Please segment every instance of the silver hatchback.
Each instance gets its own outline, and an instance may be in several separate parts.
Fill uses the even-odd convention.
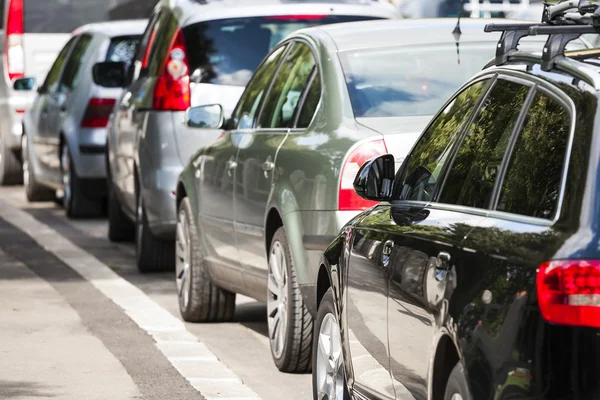
[[[106,193],[106,127],[115,104],[122,91],[121,87],[102,87],[94,81],[92,71],[95,64],[106,61],[130,63],[133,59],[138,41],[147,24],[146,20],[109,22],[86,25],[76,30],[58,55],[44,82],[38,89],[38,94],[24,118],[24,133],[22,141],[23,165],[23,177],[28,201],[41,201],[53,199],[57,190],[63,191],[63,201],[68,217],[78,217],[101,214]]]

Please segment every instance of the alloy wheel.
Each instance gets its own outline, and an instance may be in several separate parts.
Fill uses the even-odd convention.
[[[68,148],[67,143],[63,144],[61,160],[63,189],[64,193],[63,202],[65,209],[69,209],[72,196],[71,177],[71,165],[70,154]]]
[[[269,258],[268,291],[268,299],[267,304],[269,337],[273,354],[275,358],[280,358],[284,350],[285,340],[287,334],[288,280],[287,264],[285,252],[281,242],[275,241],[272,246]]]
[[[29,165],[27,145],[27,137],[23,134],[21,141],[21,149],[22,163],[22,167],[23,179],[24,187],[28,187],[30,183],[30,176]]]
[[[187,309],[190,300],[191,282],[190,270],[191,254],[190,252],[191,248],[189,226],[188,226],[185,212],[182,209],[179,213],[179,217],[176,229],[176,279],[179,301],[180,308],[182,311]]]
[[[318,393],[318,400],[342,400],[344,397],[344,366],[342,354],[341,336],[339,327],[336,318],[332,313],[328,313],[322,321],[317,339],[318,341],[316,369],[315,373]]]

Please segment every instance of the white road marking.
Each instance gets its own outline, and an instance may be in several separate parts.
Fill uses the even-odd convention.
[[[121,277],[97,259],[78,247],[51,228],[20,209],[2,201],[0,207],[0,217],[27,234],[42,247],[56,256],[63,262],[82,276],[117,305],[142,329],[152,336],[158,348],[185,379],[208,400],[216,399],[224,400],[261,399],[235,373],[224,364],[203,344],[199,342],[197,337],[186,330],[184,323],[152,300],[138,288]]]

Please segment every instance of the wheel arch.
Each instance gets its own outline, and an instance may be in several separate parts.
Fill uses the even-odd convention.
[[[449,335],[444,333],[440,337],[438,341],[434,355],[432,373],[430,384],[431,400],[443,400],[448,380],[453,369],[461,360],[460,353],[453,340]]]
[[[329,289],[333,286],[331,278],[327,268],[324,263],[320,263],[317,280],[316,299],[315,303],[317,310],[324,296]]]

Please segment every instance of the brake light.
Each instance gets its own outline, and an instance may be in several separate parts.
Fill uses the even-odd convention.
[[[600,328],[600,260],[566,260],[543,263],[537,271],[537,281],[538,301],[541,313],[545,320],[551,323],[563,325]]]
[[[5,35],[4,60],[5,66],[9,79],[13,80],[24,76],[24,71],[25,57],[23,47],[23,34],[24,30],[23,15],[23,0],[9,0],[8,14]]]
[[[339,193],[339,210],[344,211],[361,211],[369,208],[378,203],[376,202],[363,199],[355,193],[353,185],[356,175],[363,164],[374,157],[388,153],[383,139],[376,139],[363,142],[354,148],[347,157],[342,168]]]
[[[268,19],[277,20],[316,20],[325,18],[328,15],[312,15],[308,14],[310,15],[287,15],[269,16],[265,17]]]
[[[175,36],[173,42],[164,62],[163,70],[158,79],[154,90],[153,103],[154,110],[173,111],[186,111],[190,106],[190,88],[189,67],[185,49],[183,33],[180,29]]]
[[[86,128],[103,128],[107,126],[116,101],[115,99],[91,98],[85,112],[81,123],[81,127]]]

